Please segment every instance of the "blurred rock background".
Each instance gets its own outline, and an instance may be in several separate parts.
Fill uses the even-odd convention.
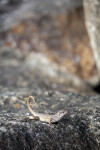
[[[100,96],[96,93],[98,88],[94,91],[93,87],[97,86],[99,83],[99,54],[97,59],[94,52],[99,53],[99,32],[98,28],[100,28],[98,21],[94,21],[96,14],[99,18],[99,0],[92,2],[90,0],[84,1],[85,8],[83,8],[83,0],[0,0],[0,146],[1,150],[20,149],[28,149],[30,150],[34,147],[38,149],[45,148],[43,147],[54,149],[56,148],[61,149],[75,150],[73,149],[100,150],[100,101]],[[35,110],[44,113],[55,113],[57,110],[66,109],[68,113],[64,120],[55,125],[54,126],[42,123],[39,121],[24,121],[23,118],[29,115],[29,112],[26,101],[29,95],[34,95],[37,101],[37,104]],[[96,33],[87,25],[91,22],[95,28]],[[95,47],[91,44],[93,40]],[[92,12],[92,5],[95,6]]]
[[[12,0],[6,1],[1,0],[0,3],[0,51],[5,50],[11,50],[12,52],[16,51],[20,51],[23,56],[28,57],[29,54],[34,53],[42,54],[51,61],[55,63],[60,67],[68,71],[68,72],[93,85],[96,85],[98,82],[98,73],[94,59],[94,55],[92,50],[87,32],[85,25],[85,21],[83,8],[83,4],[82,0],[75,0],[77,1],[71,0],[72,1],[66,0],[61,0],[63,1],[57,0],[52,1],[44,0],[43,1],[37,0],[30,0],[24,1]]]

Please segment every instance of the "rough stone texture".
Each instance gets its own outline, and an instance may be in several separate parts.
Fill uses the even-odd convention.
[[[51,125],[37,121],[25,121],[24,116],[25,118],[25,115],[21,115],[22,110],[19,114],[0,114],[0,116],[2,120],[0,120],[0,146],[1,150],[7,150],[16,149],[14,150],[20,149],[18,150],[27,149],[29,150],[34,149],[49,149],[56,150],[54,149],[65,150],[76,150],[74,149],[81,150],[81,149],[88,150],[99,150],[100,148],[100,109],[97,105],[100,103],[99,101],[100,97],[84,97],[68,92],[64,93],[66,94],[61,93],[64,97],[63,102],[60,102],[59,106],[62,107],[66,108],[67,111],[68,109],[68,114],[59,122],[57,124]],[[53,99],[55,102],[55,97],[59,102],[59,95],[54,92],[53,91],[53,95],[46,98],[48,98]],[[80,102],[80,107],[79,105]],[[95,103],[95,108],[94,106]]]
[[[35,149],[39,150],[44,149],[76,150],[82,150],[80,149],[89,150],[100,150],[100,96],[96,95],[92,90],[76,78],[76,83],[71,76],[69,77],[66,72],[59,68],[53,63],[48,60],[42,55],[36,56],[39,54],[33,53],[27,57],[16,51],[14,52],[10,51],[0,51],[0,150],[23,150],[21,149],[30,150]],[[31,120],[26,119],[29,114],[29,111],[27,107],[26,100],[29,95],[34,95],[36,99],[36,106],[34,109],[38,112],[47,113],[51,114],[56,112],[62,109],[66,109],[68,112],[58,123],[50,125],[39,121]],[[80,94],[76,93],[82,93]]]
[[[99,74],[99,78],[100,76],[100,0],[93,0],[95,1],[89,0],[84,0],[84,7],[86,19],[86,23],[87,29],[90,37],[91,47],[92,45],[93,52],[95,59]]]
[[[57,124],[51,125],[37,121],[31,121],[25,120],[25,116],[29,115],[27,114],[28,110],[26,108],[25,112],[23,107],[19,113],[4,113],[0,114],[0,146],[1,150],[20,149],[29,149],[27,150],[36,149],[63,149],[72,150],[76,149],[79,150],[83,149],[88,150],[99,150],[100,148],[100,106],[100,97],[98,96],[86,96],[84,97],[67,91],[64,93],[60,91],[53,91],[55,90],[48,91],[47,89],[48,97],[47,95],[45,96],[41,94],[41,97],[37,99],[43,104],[41,106],[38,102],[37,111],[41,110],[42,112],[46,112],[46,110],[50,110],[53,111],[53,109],[59,110],[59,109],[63,108],[67,110],[68,114],[59,122]],[[8,99],[12,99],[10,98],[13,97],[8,95]],[[1,100],[3,100],[5,96],[2,96]],[[20,94],[23,98],[23,94],[20,93]],[[15,93],[15,95],[14,96],[18,98]],[[55,108],[53,107],[55,102]],[[52,108],[51,110],[50,106],[51,104]],[[35,94],[34,91],[33,89],[33,94]],[[7,97],[6,100],[7,102]]]

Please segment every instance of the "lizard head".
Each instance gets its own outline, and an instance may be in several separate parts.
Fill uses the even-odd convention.
[[[61,110],[59,111],[54,115],[52,115],[52,117],[51,122],[54,123],[60,121],[58,120],[62,120],[60,119],[68,112],[65,110]]]

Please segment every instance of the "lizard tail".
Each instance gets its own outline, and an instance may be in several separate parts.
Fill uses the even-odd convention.
[[[29,110],[32,114],[34,117],[34,112],[31,107],[30,100],[31,98],[33,101],[34,106],[35,104],[35,100],[33,96],[29,96],[27,102],[28,108]]]

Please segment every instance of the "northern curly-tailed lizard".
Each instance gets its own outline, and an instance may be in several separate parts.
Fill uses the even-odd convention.
[[[53,115],[39,113],[34,111],[35,110],[32,110],[30,102],[30,99],[33,99],[33,103],[35,104],[35,100],[33,96],[29,96],[27,102],[28,108],[29,110],[32,114],[32,116],[29,116],[29,119],[33,119],[40,120],[40,121],[49,123],[49,124],[57,122],[68,112],[64,110],[62,110]]]

